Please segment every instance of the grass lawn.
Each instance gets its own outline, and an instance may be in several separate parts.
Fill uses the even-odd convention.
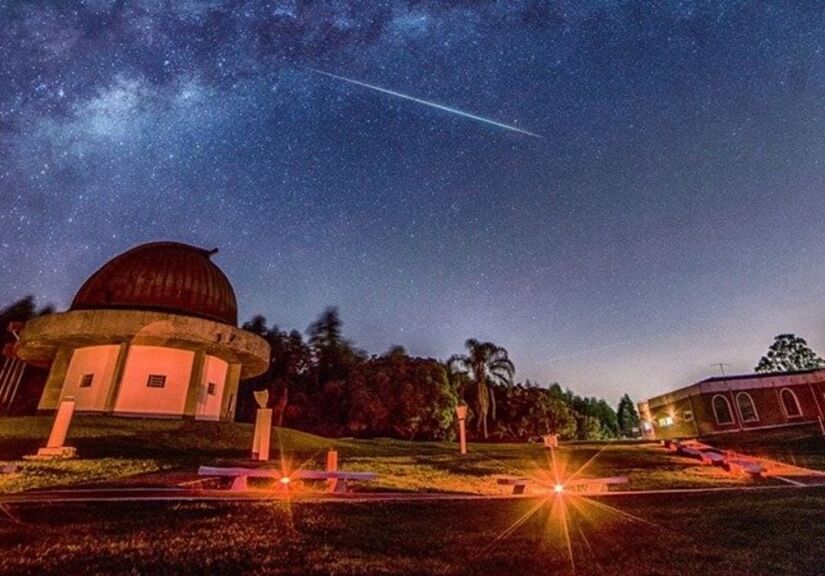
[[[460,501],[216,502],[125,502],[94,504],[8,504],[0,508],[0,574],[409,574],[619,574],[623,576],[658,575],[822,575],[825,541],[825,487],[817,488],[690,494],[620,495],[594,500],[568,494],[562,497]],[[51,426],[48,418],[0,418],[0,459],[21,465],[18,473],[0,475],[0,492],[73,484],[156,484],[192,479],[199,464],[243,462],[252,439],[250,425],[169,420],[136,420],[87,416],[74,419],[68,443],[78,448],[81,459],[61,462],[30,462],[20,460],[41,445]],[[494,478],[505,475],[550,476],[547,450],[531,444],[472,444],[469,456],[458,457],[455,444],[386,440],[330,440],[292,430],[276,429],[273,434],[273,455],[281,454],[295,466],[322,466],[327,448],[337,448],[342,469],[378,471],[380,478],[369,490],[502,493]],[[631,489],[750,485],[754,482],[670,453],[653,443],[568,443],[557,450],[559,463],[569,474],[587,463],[583,476],[628,475]],[[822,461],[824,450],[816,438],[785,435],[714,439],[740,443],[724,446],[775,457],[791,449],[807,465]]]
[[[0,518],[0,572],[4,574],[340,574],[476,574],[547,575],[558,574],[639,576],[643,575],[786,576],[822,574],[825,543],[825,488],[718,494],[614,497],[593,504],[580,498],[566,505],[574,572],[570,560],[557,499],[540,499],[387,503],[369,502],[341,502],[321,504],[251,503],[136,503],[9,506],[16,521]],[[499,538],[537,504],[538,509],[506,537]],[[604,503],[620,511],[603,509]]]
[[[67,444],[77,447],[81,459],[63,462],[25,462],[20,460],[24,455],[34,453],[48,435],[51,419],[43,417],[0,418],[0,460],[19,463],[19,473],[0,476],[0,492],[112,480],[116,483],[165,483],[169,478],[190,479],[198,466],[242,461],[248,458],[248,448],[251,444],[252,426],[245,424],[167,420],[128,419],[94,416],[79,416],[74,419]],[[378,472],[379,480],[368,487],[373,490],[457,492],[487,494],[501,493],[504,489],[496,484],[496,477],[512,475],[550,476],[547,450],[537,444],[472,444],[467,457],[458,457],[456,444],[440,442],[410,442],[384,439],[366,440],[331,440],[289,429],[274,429],[272,457],[283,454],[293,467],[323,467],[327,448],[338,449],[341,469]],[[629,489],[718,486],[752,483],[749,479],[732,476],[718,468],[699,465],[695,462],[666,452],[653,443],[574,443],[563,445],[557,452],[558,465],[570,474],[592,459],[582,476],[629,476]]]

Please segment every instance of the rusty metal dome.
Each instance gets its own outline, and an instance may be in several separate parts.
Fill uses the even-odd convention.
[[[123,253],[106,263],[81,286],[72,303],[70,310],[112,309],[152,310],[199,317],[235,326],[237,325],[237,301],[232,287],[225,274],[209,259],[217,250],[208,250],[176,242],[154,242],[137,246]]]

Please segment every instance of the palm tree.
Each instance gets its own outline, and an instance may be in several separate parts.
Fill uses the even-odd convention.
[[[515,369],[506,349],[491,342],[480,342],[475,339],[469,339],[464,343],[468,354],[452,356],[447,363],[451,370],[456,370],[467,374],[471,381],[475,390],[475,401],[478,418],[476,422],[477,429],[482,431],[485,440],[488,436],[487,425],[487,417],[489,412],[494,420],[496,419],[496,408],[495,399],[491,386],[498,385],[512,385]]]

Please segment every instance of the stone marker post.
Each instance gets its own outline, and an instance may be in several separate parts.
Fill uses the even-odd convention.
[[[338,472],[338,455],[337,451],[333,449],[329,449],[327,454],[326,469],[327,472]],[[328,491],[334,492],[339,481],[335,478],[329,478],[327,481]]]
[[[37,457],[42,458],[71,458],[77,455],[75,448],[64,446],[67,435],[75,408],[75,401],[73,397],[67,395],[61,403],[58,409],[48,441],[46,446],[38,450]]]
[[[464,455],[467,454],[466,429],[466,420],[468,408],[466,405],[460,405],[456,407],[456,412],[458,420],[459,426],[460,454]]]
[[[253,392],[253,394],[259,407],[256,413],[255,425],[253,438],[252,455],[251,453],[252,460],[265,461],[269,461],[270,444],[272,420],[272,409],[265,408],[269,394],[267,390]]]
[[[544,447],[549,449],[558,448],[558,434],[549,434],[544,436],[543,435]]]

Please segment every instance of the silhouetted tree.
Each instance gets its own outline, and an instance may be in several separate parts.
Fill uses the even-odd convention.
[[[25,322],[33,318],[47,314],[53,313],[54,309],[52,305],[46,305],[37,309],[34,296],[28,295],[0,310],[0,350],[6,343],[14,341],[14,336],[6,330],[11,322]]]
[[[634,429],[638,429],[640,421],[639,416],[634,403],[627,393],[620,400],[617,409],[617,417],[619,430],[623,436],[630,437],[635,434]]]
[[[342,335],[342,325],[337,308],[329,306],[308,329],[309,343],[315,370],[315,395],[316,403],[313,409],[318,410],[318,418],[323,426],[322,431],[327,434],[337,434],[346,428],[346,420],[348,412],[346,382],[353,369],[367,357],[365,352],[357,348]]]
[[[309,345],[317,372],[317,379],[321,385],[334,380],[345,380],[353,368],[360,362],[366,359],[366,353],[356,348],[342,336],[342,325],[337,308],[329,306],[308,329]]]
[[[496,385],[507,386],[512,385],[512,379],[515,372],[514,366],[509,358],[507,350],[491,342],[480,342],[475,339],[469,339],[464,343],[468,354],[452,356],[448,361],[448,365],[452,368],[467,374],[474,387],[474,395],[473,402],[476,413],[476,429],[482,431],[484,438],[488,438],[487,416],[491,415],[492,419],[496,420],[496,410],[495,397],[491,387]]]
[[[756,372],[787,372],[820,368],[825,366],[825,362],[810,348],[804,339],[793,334],[781,334],[776,336],[766,355],[761,358],[755,369]]]

